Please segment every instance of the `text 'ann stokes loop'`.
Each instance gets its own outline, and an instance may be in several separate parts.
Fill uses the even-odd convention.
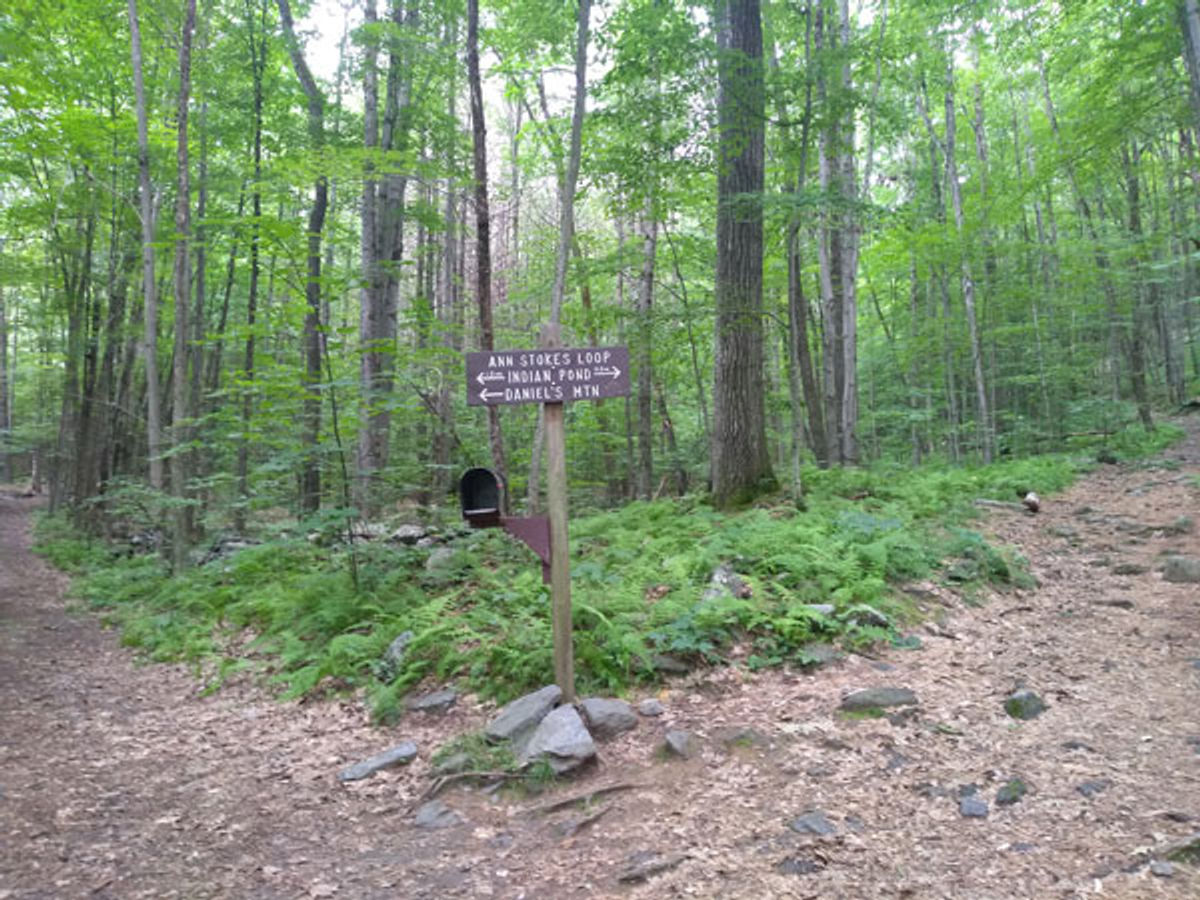
[[[628,395],[630,391],[628,347],[598,347],[591,348],[494,351],[466,353],[467,395],[469,405],[490,405],[536,403],[558,403],[583,400],[595,400]]]

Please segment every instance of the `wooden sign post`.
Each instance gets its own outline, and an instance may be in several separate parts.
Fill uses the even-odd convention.
[[[568,540],[568,495],[566,467],[564,402],[628,395],[630,389],[627,347],[562,348],[560,326],[550,323],[543,326],[539,350],[487,351],[467,354],[468,405],[498,405],[542,402],[547,460],[547,493],[549,528],[549,557],[555,678],[566,703],[575,702],[574,669]]]

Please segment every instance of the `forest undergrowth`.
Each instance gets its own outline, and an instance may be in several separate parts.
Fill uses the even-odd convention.
[[[577,681],[581,693],[624,693],[632,684],[659,678],[663,655],[688,665],[737,663],[751,667],[809,664],[824,645],[858,650],[883,641],[905,646],[905,631],[921,614],[901,585],[928,579],[951,583],[969,601],[986,587],[1034,586],[1024,559],[1009,548],[992,545],[974,527],[977,499],[1015,501],[1028,489],[1045,496],[1063,489],[1101,458],[1131,461],[1161,450],[1181,435],[1166,425],[1149,434],[1137,428],[1069,451],[972,467],[886,465],[805,472],[806,509],[779,494],[738,512],[718,512],[700,496],[632,503],[615,510],[576,514],[571,523],[572,584]],[[235,672],[269,680],[287,699],[341,692],[360,694],[381,722],[399,717],[405,697],[420,685],[451,684],[502,701],[547,683],[553,670],[549,595],[536,561],[524,547],[496,530],[468,531],[444,510],[433,529],[443,540],[441,565],[429,567],[430,550],[381,540],[354,544],[319,539],[300,527],[263,529],[260,542],[173,575],[164,556],[83,537],[57,516],[39,520],[38,552],[73,576],[72,593],[82,607],[97,612],[148,662],[187,661],[212,691]],[[739,591],[707,590],[720,565],[737,572]],[[413,633],[399,667],[383,662],[388,646],[403,632]]]

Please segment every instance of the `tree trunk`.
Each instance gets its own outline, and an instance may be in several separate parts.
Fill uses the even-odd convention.
[[[990,426],[990,416],[987,389],[983,371],[982,353],[976,314],[975,282],[972,272],[969,249],[965,243],[965,230],[963,206],[956,159],[956,120],[954,96],[953,63],[947,60],[947,84],[945,96],[945,129],[944,151],[946,170],[946,180],[950,189],[956,231],[959,242],[961,287],[966,314],[978,415],[978,428],[983,461],[990,464],[993,457],[993,443]]]
[[[12,424],[11,408],[9,401],[10,377],[8,351],[8,322],[2,283],[0,285],[0,482],[9,483],[12,479],[12,469],[9,445],[11,440]]]
[[[158,305],[156,293],[154,236],[155,230],[154,205],[150,174],[148,119],[143,78],[142,55],[136,0],[128,0],[128,13],[131,31],[131,49],[138,133],[139,198],[142,229],[143,285],[144,305],[144,348],[147,392],[146,403],[146,419],[150,485],[160,492],[164,486],[164,472],[162,456],[161,411],[157,357],[157,323]]]
[[[638,450],[635,482],[637,494],[641,499],[649,500],[654,489],[653,478],[652,392],[653,376],[652,354],[653,340],[653,295],[657,241],[657,223],[653,210],[653,203],[648,198],[641,225],[643,262],[638,287],[636,314],[638,324],[636,346],[638,376],[637,385],[637,428]]]
[[[319,510],[321,499],[321,473],[319,449],[321,426],[321,399],[320,384],[322,376],[321,296],[322,236],[328,201],[327,177],[321,173],[314,184],[313,199],[306,230],[308,238],[306,296],[307,309],[304,324],[305,358],[303,424],[304,461],[300,478],[300,508],[303,513],[311,515]],[[307,121],[311,151],[319,156],[324,147],[324,112],[325,100],[308,66],[296,36],[289,0],[276,0],[294,69],[307,99]]]
[[[479,0],[468,0],[467,60],[473,140],[473,161],[475,184],[476,248],[476,296],[479,313],[481,350],[494,350],[494,328],[491,298],[491,270],[490,225],[487,174],[486,124],[484,117],[478,43],[479,17]],[[489,442],[494,470],[507,483],[507,465],[504,452],[503,435],[498,407],[489,405],[487,409]]]
[[[720,8],[718,74],[718,196],[716,233],[717,251],[715,290],[716,313],[712,471],[714,501],[723,508],[743,503],[775,485],[766,441],[763,366],[764,353],[762,320],[764,136],[765,106],[762,65],[762,32],[759,0],[728,0]]]

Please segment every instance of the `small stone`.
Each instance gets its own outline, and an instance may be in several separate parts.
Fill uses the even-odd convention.
[[[1096,601],[1096,605],[1106,607],[1130,610],[1134,609],[1134,602],[1127,598],[1116,598],[1114,599],[1104,599]]]
[[[822,866],[815,861],[798,857],[792,857],[781,861],[776,867],[777,871],[785,875],[803,875],[812,874],[821,870]]]
[[[417,749],[415,744],[411,742],[404,742],[394,748],[351,766],[338,773],[338,781],[345,782],[361,780],[366,778],[385,768],[408,763],[417,755]]]
[[[1062,747],[1067,750],[1076,751],[1095,752],[1094,748],[1084,742],[1077,740],[1070,740],[1063,742]]]
[[[413,823],[416,827],[428,829],[441,829],[455,826],[460,824],[464,821],[462,817],[440,800],[434,799],[422,805],[417,811],[414,817]]]
[[[472,763],[470,755],[464,752],[460,752],[449,755],[434,766],[434,773],[439,776],[461,773],[467,771],[470,767]]]
[[[1147,567],[1139,564],[1131,563],[1121,563],[1112,568],[1113,574],[1121,576],[1135,576],[1144,574],[1148,571]]]
[[[1004,706],[1005,710],[1010,717],[1022,720],[1032,720],[1045,711],[1046,705],[1040,696],[1028,689],[1020,689],[1009,696],[1006,700]]]
[[[859,689],[846,695],[840,705],[840,710],[848,712],[864,711],[879,708],[917,704],[918,700],[914,692],[907,688],[885,687]]]
[[[575,708],[569,705],[556,708],[543,717],[520,756],[525,765],[538,760],[547,761],[556,774],[561,775],[579,768],[596,756],[596,749],[592,738]]]
[[[889,618],[881,612],[869,606],[863,606],[854,610],[850,618],[853,623],[861,627],[867,627],[886,628],[890,626],[891,622]]]
[[[657,698],[646,698],[639,703],[637,710],[639,714],[645,717],[657,717],[662,715],[666,711],[663,705]]]
[[[834,604],[823,604],[806,604],[803,608],[810,612],[825,616],[832,616],[835,610]]]
[[[1028,788],[1024,781],[1019,778],[1011,778],[1001,787],[997,793],[995,801],[998,806],[1007,806],[1014,805],[1026,796]]]
[[[770,742],[768,738],[754,728],[746,726],[747,727],[736,727],[723,730],[718,736],[720,743],[728,750],[733,750],[740,747],[751,747],[764,748],[769,746]]]
[[[816,668],[832,664],[841,659],[842,655],[836,647],[827,642],[812,641],[801,645],[797,652],[797,660],[800,665],[806,668]]]
[[[406,701],[406,705],[409,710],[431,713],[443,713],[450,709],[456,702],[458,696],[457,692],[451,689],[445,689],[431,692],[417,697],[410,698]]]
[[[379,664],[379,673],[381,680],[388,682],[392,681],[400,671],[405,655],[407,647],[414,638],[414,633],[410,630],[406,630],[393,639],[384,653]]]
[[[1008,847],[1012,852],[1023,853],[1028,853],[1033,851],[1037,846],[1036,844],[1028,842],[1015,842]]]
[[[1163,579],[1168,582],[1175,583],[1200,583],[1200,559],[1178,556],[1172,556],[1167,559],[1163,569]]]
[[[1169,862],[1155,860],[1150,863],[1149,869],[1152,875],[1162,878],[1171,878],[1174,874],[1174,866]]]
[[[1050,534],[1054,536],[1069,540],[1076,540],[1079,536],[1077,529],[1068,525],[1058,524],[1050,526],[1047,530]]]
[[[431,552],[425,563],[425,570],[432,573],[445,570],[452,567],[458,555],[456,549],[449,547],[439,547]]]
[[[1111,786],[1112,782],[1107,779],[1097,779],[1083,782],[1076,787],[1077,792],[1087,799],[1091,799],[1104,791]]]
[[[606,740],[637,727],[637,717],[632,708],[627,702],[618,699],[588,698],[579,703],[579,708],[593,737],[600,740]]]
[[[665,734],[663,749],[667,756],[675,756],[685,759],[690,759],[699,754],[701,748],[699,740],[693,733],[673,728]]]
[[[752,594],[752,587],[738,575],[729,564],[722,564],[717,567],[712,576],[710,582],[702,597],[702,601],[710,601],[726,595],[738,598],[749,598]]]
[[[390,541],[409,545],[414,545],[427,534],[426,530],[421,526],[413,524],[402,524],[392,532],[389,538]]]
[[[665,674],[687,674],[693,668],[687,662],[677,657],[666,654],[654,654],[650,657],[649,665],[654,671]]]
[[[837,829],[828,819],[825,813],[819,810],[814,810],[803,814],[789,823],[789,827],[792,831],[802,834],[811,834],[821,836],[836,834]]]
[[[963,817],[970,818],[986,818],[989,812],[987,802],[979,796],[973,794],[961,798],[959,803],[960,813]]]
[[[562,695],[561,689],[556,685],[549,685],[537,691],[519,698],[506,705],[488,724],[485,729],[485,737],[492,742],[511,741],[517,746],[531,735],[541,721],[559,701]]]
[[[622,883],[635,883],[644,881],[655,875],[674,868],[688,858],[686,854],[672,854],[664,856],[644,851],[630,856],[630,863],[617,875],[617,880]]]

